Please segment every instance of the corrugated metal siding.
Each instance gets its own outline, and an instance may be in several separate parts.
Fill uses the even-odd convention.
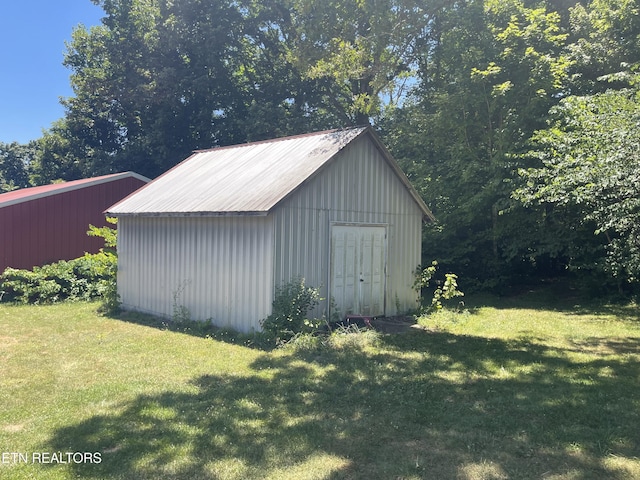
[[[253,203],[237,216],[199,216],[195,211],[186,211],[184,216],[171,211],[154,215],[141,192],[151,192],[154,188],[148,187],[111,211],[120,213],[119,256],[119,290],[125,307],[171,317],[175,307],[187,307],[193,319],[212,319],[216,324],[246,331],[260,328],[259,321],[270,313],[274,287],[299,276],[305,277],[307,284],[322,287],[325,298],[330,288],[330,242],[332,225],[350,223],[369,225],[384,225],[386,233],[385,314],[391,315],[404,312],[416,306],[417,294],[412,290],[413,272],[420,261],[422,218],[429,210],[413,197],[409,187],[387,162],[384,151],[373,137],[367,133],[357,136],[336,155],[326,158],[325,166],[315,175],[299,179],[302,183],[272,209],[268,216],[251,216],[257,207],[266,208],[267,204]],[[243,182],[244,188],[236,188],[228,199],[237,209],[254,186]],[[177,201],[183,209],[192,204],[180,198],[171,182],[165,184],[167,202]],[[306,149],[302,153],[287,149],[287,166],[308,160]],[[200,177],[187,169],[185,178],[178,178],[181,188],[197,186]],[[220,192],[201,187],[193,199],[206,203]],[[327,313],[327,299],[313,314]],[[285,176],[286,170],[276,170],[269,172],[271,180],[276,171]],[[276,149],[281,155],[285,146],[278,144]],[[243,171],[236,164],[234,171]]]
[[[171,318],[175,307],[186,307],[194,320],[212,320],[217,326],[230,326],[237,330],[247,332],[260,329],[259,321],[270,313],[273,289],[273,226],[271,217],[161,218],[137,217],[122,217],[119,221],[119,260],[118,287],[124,307]]]
[[[276,243],[275,258],[275,283],[280,284],[298,276],[305,276],[308,285],[322,286],[325,297],[329,287],[330,230],[332,223],[382,224],[387,226],[387,258],[385,315],[393,315],[403,313],[417,306],[417,294],[411,287],[413,283],[413,272],[421,260],[421,233],[423,212],[408,193],[406,187],[393,172],[375,145],[365,137],[360,137],[346,148],[325,170],[279,206],[274,214]],[[327,309],[328,300],[315,313],[320,314]]]
[[[9,266],[16,268],[29,268],[60,260],[68,260],[82,256],[86,252],[95,253],[105,244],[101,238],[88,237],[86,233],[90,224],[101,226],[106,224],[103,211],[108,207],[142,186],[145,182],[133,177],[127,177],[72,190],[5,206],[0,209],[0,272]]]

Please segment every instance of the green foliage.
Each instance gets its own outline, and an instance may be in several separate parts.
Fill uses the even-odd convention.
[[[105,247],[103,250],[113,252],[117,245],[117,229],[107,226],[97,227],[90,225],[88,230],[87,235],[93,237],[98,237],[103,238]],[[117,218],[107,217],[106,220],[108,224],[117,225]]]
[[[190,282],[184,281],[179,284],[177,288],[173,291],[172,295],[173,299],[172,310],[172,316],[171,318],[173,322],[179,324],[192,322],[191,313],[188,307],[187,307],[179,301],[182,294]]]
[[[580,213],[579,222],[595,226],[595,234],[606,237],[607,256],[599,262],[610,275],[635,283],[640,277],[640,134],[638,127],[640,120],[640,95],[637,91],[623,90],[583,97],[569,97],[553,110],[549,128],[537,132],[533,139],[535,148],[530,155],[539,162],[537,166],[519,171],[527,183],[514,193],[525,205],[540,204],[575,207]]]
[[[96,254],[85,254],[84,258],[92,262],[92,270],[96,277],[97,281],[96,285],[99,297],[102,303],[100,311],[109,314],[116,313],[120,307],[120,302],[117,290],[117,257],[115,253],[103,250]]]
[[[427,311],[434,310],[441,310],[443,307],[442,301],[450,300],[457,297],[464,296],[464,293],[459,290],[457,282],[458,277],[456,274],[448,273],[444,275],[444,281],[440,282],[435,282],[436,286],[433,292],[430,304],[426,307],[423,294],[425,289],[429,287],[433,278],[436,274],[438,265],[438,261],[433,261],[430,266],[424,267],[418,266],[415,271],[415,278],[413,288],[420,293],[421,303],[422,309]]]
[[[312,333],[298,333],[282,346],[284,350],[291,351],[298,353],[319,353],[362,350],[366,348],[376,347],[381,344],[382,334],[371,328],[361,328],[354,324],[340,326],[325,335],[320,335]]]
[[[434,294],[432,300],[432,307],[439,310],[443,308],[442,300],[450,300],[454,298],[464,296],[464,293],[458,289],[457,279],[457,275],[449,273],[445,275],[445,280],[442,286],[438,286],[434,291]]]
[[[415,279],[413,284],[413,288],[420,293],[424,288],[428,287],[433,277],[437,270],[438,261],[433,261],[429,266],[425,267],[419,266],[415,268],[414,275]]]
[[[102,25],[88,29],[80,25],[75,29],[63,63],[72,71],[71,80],[75,96],[63,100],[67,115],[47,135],[45,158],[49,164],[59,162],[72,169],[74,159],[83,176],[117,170],[134,170],[152,177],[168,169],[195,149],[232,144],[341,125],[343,120],[336,121],[336,115],[327,111],[324,93],[314,91],[320,82],[303,76],[293,64],[290,49],[294,41],[289,6],[279,2],[205,2],[198,0],[185,0],[178,2],[158,2],[154,0],[134,0],[126,2],[100,1],[106,15]]]
[[[278,342],[288,340],[298,333],[311,332],[317,330],[322,321],[308,318],[307,314],[317,306],[321,300],[320,289],[305,285],[305,278],[298,277],[277,287],[272,304],[272,313],[266,318],[261,321],[262,330]]]
[[[0,142],[0,193],[2,193],[19,188],[30,187],[29,174],[29,169],[34,158],[36,150],[35,142],[30,142],[29,144],[23,145],[13,142],[9,144]]]
[[[296,35],[291,55],[295,63],[308,78],[325,80],[319,85],[328,101],[335,105],[335,111],[352,124],[368,124],[370,119],[379,117],[384,108],[391,109],[400,105],[407,92],[406,86],[410,78],[415,82],[417,62],[425,38],[426,26],[433,20],[433,7],[406,0],[395,0],[346,2],[339,0],[297,0],[293,2],[292,25]]]
[[[117,269],[118,263],[115,248],[117,245],[117,230],[108,226],[101,227],[97,227],[90,225],[87,235],[104,238],[105,246],[96,254],[85,254],[84,258],[92,260],[92,270],[98,279],[97,282],[97,287],[102,303],[100,310],[105,313],[110,314],[118,312],[120,308],[120,299],[117,290]],[[106,221],[113,225],[117,224],[117,218],[106,217]]]
[[[538,264],[535,247],[550,238],[540,224],[540,212],[527,211],[510,198],[521,161],[517,154],[524,149],[528,138],[535,130],[543,127],[548,109],[557,102],[565,87],[571,62],[563,50],[568,38],[562,31],[560,15],[550,10],[517,0],[504,1],[468,2],[442,7],[434,24],[430,48],[420,60],[420,83],[415,90],[412,101],[386,119],[382,126],[386,142],[437,218],[437,222],[424,229],[423,251],[438,259],[448,269],[463,275],[467,286],[477,288],[501,288],[513,282],[520,272],[531,273]]]
[[[36,185],[42,185],[61,180],[67,181],[110,172],[106,170],[112,163],[106,161],[109,157],[105,156],[105,170],[98,169],[92,164],[87,164],[87,159],[92,158],[89,151],[83,146],[87,140],[78,141],[69,130],[70,123],[66,119],[56,120],[37,142],[37,148],[31,170],[31,180]]]
[[[53,303],[65,300],[89,300],[99,297],[101,293],[98,284],[103,278],[98,275],[94,267],[94,259],[88,256],[69,261],[62,261],[40,267],[35,267],[31,270],[7,268],[0,277],[2,296],[2,301],[25,303]]]
[[[415,83],[417,63],[436,9],[405,0],[365,1],[352,2],[309,0],[290,0],[231,2],[131,0],[126,2],[98,1],[106,13],[101,26],[75,28],[63,63],[70,69],[74,96],[63,100],[67,113],[42,139],[43,154],[40,163],[41,179],[65,178],[72,172],[80,176],[129,169],[154,177],[195,149],[363,123],[379,117],[382,111],[400,107],[408,92],[408,85]]]
[[[101,26],[75,28],[63,62],[70,70],[74,96],[63,100],[65,117],[52,125],[26,158],[31,182],[41,184],[60,178],[67,180],[130,169],[154,178],[194,150],[372,121],[439,221],[425,229],[423,251],[464,277],[466,288],[503,289],[531,276],[552,277],[580,265],[581,271],[602,271],[601,264],[620,272],[633,248],[613,226],[595,238],[586,231],[601,228],[583,221],[582,203],[529,203],[527,207],[511,196],[519,181],[518,170],[539,167],[524,155],[533,132],[544,129],[551,110],[562,98],[630,87],[640,66],[640,23],[638,0],[537,1],[523,0],[470,0],[462,2],[415,2],[407,0],[323,0],[218,1],[94,0],[106,12]],[[0,191],[24,185],[24,163],[3,155],[0,144]],[[606,243],[610,258],[602,260]]]
[[[119,300],[116,283],[117,267],[117,257],[114,251],[108,248],[104,248],[95,254],[86,254],[82,257],[68,261],[61,261],[46,265],[35,267],[31,270],[8,268],[0,276],[0,301],[10,302],[43,304],[54,303],[67,300],[71,301],[100,299],[102,303],[100,310],[106,313],[113,313],[119,309]],[[90,225],[89,235],[104,237],[107,246],[115,246],[115,230],[107,227],[98,228]],[[111,223],[116,223],[116,219],[106,219]]]
[[[640,18],[638,14],[638,0],[592,0],[587,3],[578,2],[571,10],[571,33],[572,41],[568,48],[569,53],[574,63],[571,73],[573,78],[572,93],[586,95],[604,91],[610,88],[618,88],[627,86],[630,75],[640,64]],[[602,82],[603,77],[607,77],[608,82]]]

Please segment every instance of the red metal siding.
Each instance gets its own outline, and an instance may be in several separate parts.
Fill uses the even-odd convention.
[[[28,201],[0,208],[0,273],[7,267],[28,268],[60,260],[68,260],[82,256],[86,252],[95,253],[104,245],[101,238],[88,237],[86,233],[90,224],[101,226],[106,224],[103,211],[142,186],[146,183],[132,176]]]

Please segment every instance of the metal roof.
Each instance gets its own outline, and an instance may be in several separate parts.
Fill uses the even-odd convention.
[[[365,132],[372,132],[370,127],[357,127],[348,129],[328,131],[218,148],[197,152],[164,174],[108,209],[105,213],[115,216],[212,216],[235,215],[267,215],[270,210],[314,175],[347,145]],[[427,216],[432,217],[428,209],[385,149],[384,154]]]
[[[0,194],[0,208],[45,197],[109,182],[131,177],[136,178],[146,183],[152,181],[148,178],[133,172],[123,172],[119,173],[66,182],[39,186],[20,189]]]

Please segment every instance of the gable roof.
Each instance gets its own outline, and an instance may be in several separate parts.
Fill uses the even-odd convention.
[[[213,216],[236,215],[267,215],[272,209],[323,168],[346,146],[362,135],[369,134],[381,150],[385,159],[390,165],[418,204],[426,217],[434,218],[429,210],[390,155],[382,146],[370,127],[358,127],[348,129],[327,131],[194,152],[191,156],[164,174],[108,209],[105,213],[115,216]]]
[[[96,185],[131,177],[135,178],[146,183],[152,181],[148,178],[133,172],[123,172],[119,173],[66,182],[25,188],[20,189],[0,194],[0,208],[45,197],[51,196]]]

